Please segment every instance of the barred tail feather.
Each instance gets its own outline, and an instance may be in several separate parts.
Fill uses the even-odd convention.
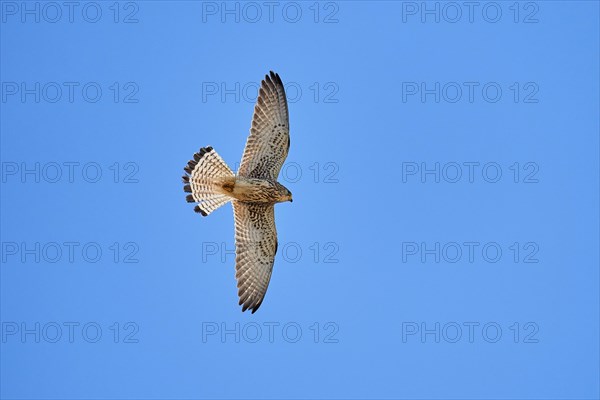
[[[194,154],[194,159],[189,161],[187,166],[184,169],[186,173],[182,177],[184,184],[184,191],[190,194],[185,198],[189,202],[195,202],[199,204],[193,209],[205,217],[215,210],[230,201],[231,197],[228,196],[221,191],[222,182],[228,178],[235,179],[235,175],[213,148],[209,147],[201,148],[199,152]]]

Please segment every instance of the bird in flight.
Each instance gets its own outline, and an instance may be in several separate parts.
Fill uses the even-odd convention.
[[[278,245],[274,214],[274,203],[292,201],[292,193],[276,180],[287,156],[290,144],[288,109],[284,86],[278,74],[271,71],[262,81],[254,111],[251,127],[238,172],[234,174],[225,162],[212,147],[203,147],[186,166],[183,178],[185,192],[190,193],[186,198],[188,202],[198,203],[194,210],[204,217],[230,201],[233,206],[235,225],[236,273],[239,301],[243,311],[250,309],[254,314],[262,304],[271,276]]]

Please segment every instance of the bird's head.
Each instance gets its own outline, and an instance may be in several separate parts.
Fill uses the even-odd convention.
[[[288,201],[293,202],[292,195],[292,193],[286,188],[282,185],[278,183],[277,182],[278,196],[278,202],[286,202]]]

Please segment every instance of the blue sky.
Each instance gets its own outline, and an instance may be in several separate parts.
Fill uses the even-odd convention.
[[[598,2],[591,2],[364,2],[74,2],[0,2],[1,90],[1,361],[0,397],[10,399],[48,398],[599,398],[599,275]],[[180,177],[187,161],[202,146],[212,145],[231,166],[237,168],[249,130],[257,84],[270,69],[280,73],[288,91],[292,148],[279,180],[294,193],[294,202],[275,206],[280,246],[269,290],[257,314],[241,313],[235,288],[232,213],[229,205],[202,219],[185,200]]]

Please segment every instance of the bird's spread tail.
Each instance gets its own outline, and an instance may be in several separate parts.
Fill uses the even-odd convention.
[[[222,187],[224,182],[230,181],[235,182],[235,175],[223,160],[212,147],[201,148],[199,152],[194,154],[194,159],[189,161],[187,166],[184,169],[186,173],[182,177],[184,184],[184,191],[190,193],[186,198],[188,202],[194,202],[198,203],[194,210],[199,213],[205,216],[230,201],[232,198],[223,193]]]

